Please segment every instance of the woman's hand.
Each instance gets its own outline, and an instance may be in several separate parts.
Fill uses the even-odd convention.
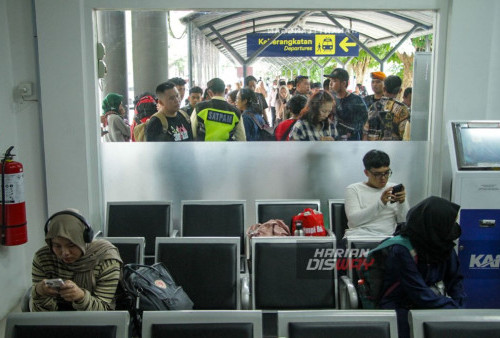
[[[59,294],[59,289],[50,287],[45,283],[46,279],[44,279],[36,284],[35,286],[35,290],[38,295],[46,297],[57,297]]]
[[[59,291],[59,295],[66,301],[71,302],[76,302],[82,300],[85,295],[84,291],[76,285],[73,281],[69,280],[64,281],[64,286],[61,287]]]

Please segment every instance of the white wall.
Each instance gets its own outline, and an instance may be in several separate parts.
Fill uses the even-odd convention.
[[[38,85],[37,81],[31,4],[31,0],[0,0],[0,121],[0,151],[2,158],[5,151],[10,145],[14,145],[15,160],[23,163],[25,172],[25,195],[26,199],[29,243],[12,247],[0,246],[0,318],[2,318],[18,304],[31,279],[30,272],[32,254],[43,244],[43,221],[46,217],[45,176],[44,172],[42,138],[40,123],[40,111],[38,107],[38,102],[26,102],[21,104],[14,102],[13,90],[20,82],[29,81]],[[4,334],[0,324],[0,337]]]
[[[498,92],[500,85],[500,2],[496,0],[480,0],[476,1],[460,0],[453,0],[450,12],[448,30],[448,41],[446,53],[446,72],[444,86],[443,127],[440,132],[446,140],[446,122],[452,120],[500,120],[500,111],[498,105]],[[447,143],[443,142],[442,146],[436,150],[441,154],[443,179],[442,186],[444,196],[450,196],[451,182],[452,178],[449,152]]]

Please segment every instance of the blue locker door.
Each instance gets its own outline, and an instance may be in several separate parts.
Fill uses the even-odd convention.
[[[461,267],[461,271],[464,276],[464,286],[468,296],[466,306],[468,308],[500,308],[500,210],[470,209],[462,209],[460,215],[460,224],[462,228],[462,233],[459,244],[459,256]]]

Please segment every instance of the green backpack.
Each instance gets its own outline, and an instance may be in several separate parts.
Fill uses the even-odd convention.
[[[391,293],[400,283],[399,281],[392,285],[384,292],[383,288],[384,280],[386,273],[386,262],[389,252],[389,247],[396,244],[402,245],[407,248],[416,262],[416,253],[412,246],[412,245],[408,238],[398,235],[385,240],[374,249],[370,250],[366,258],[367,264],[373,263],[365,268],[359,269],[358,293],[361,300],[362,307],[365,309],[375,309],[380,308],[380,302],[383,297]]]

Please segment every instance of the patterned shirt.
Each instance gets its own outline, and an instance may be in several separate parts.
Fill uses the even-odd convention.
[[[368,115],[368,111],[364,101],[361,97],[351,93],[343,98],[336,98],[336,112],[335,117],[337,125],[336,127],[341,140],[361,140],[363,128],[367,120]]]
[[[319,141],[323,137],[331,137],[336,138],[336,131],[334,126],[328,118],[327,120],[322,122],[321,125],[317,126],[311,124],[306,120],[298,120],[293,127],[289,135],[289,140],[308,141]]]
[[[147,137],[146,135],[148,141],[158,142],[159,141],[175,142],[180,141],[193,141],[193,136],[190,121],[186,120],[182,114],[178,112],[175,117],[166,117],[168,124],[167,130],[164,130],[163,126],[160,119],[154,116],[150,119],[149,123],[146,129]]]
[[[364,139],[371,140],[403,140],[407,125],[410,121],[410,111],[406,105],[392,98],[385,97],[373,104],[370,110],[368,120],[365,125],[363,131],[364,135]]]

